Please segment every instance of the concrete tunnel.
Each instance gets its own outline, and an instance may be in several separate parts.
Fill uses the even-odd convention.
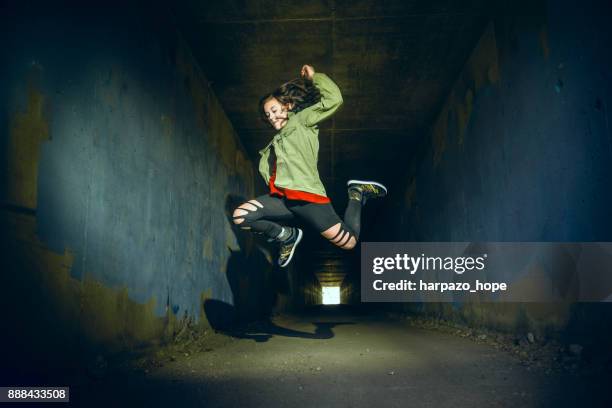
[[[4,2],[0,9],[3,62],[0,66],[2,270],[3,350],[0,401],[10,401],[8,390],[29,387],[67,387],[72,406],[342,406],[525,406],[612,406],[609,388],[612,371],[612,251],[612,138],[610,110],[612,86],[611,6],[604,1],[534,1],[528,2],[359,0],[184,2]],[[277,246],[232,224],[231,213],[238,204],[269,191],[258,173],[259,152],[275,135],[259,118],[258,98],[296,76],[304,63],[329,76],[342,91],[343,106],[319,127],[318,170],[335,210],[342,216],[348,201],[346,183],[348,179],[377,180],[388,186],[388,197],[369,201],[362,211],[361,244],[351,251],[340,250],[298,219],[287,223],[304,229],[304,238],[287,269],[276,266]],[[596,261],[579,263],[573,252],[547,252],[550,262],[530,265],[516,282],[530,301],[495,301],[454,296],[443,301],[363,301],[363,244],[376,243],[493,242],[582,243]]]

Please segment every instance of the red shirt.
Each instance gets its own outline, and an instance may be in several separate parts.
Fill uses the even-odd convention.
[[[315,203],[331,203],[330,199],[327,197],[312,193],[297,190],[293,190],[275,186],[274,184],[276,171],[276,160],[274,163],[272,174],[269,181],[270,195],[284,196],[288,199],[295,200],[300,200]]]

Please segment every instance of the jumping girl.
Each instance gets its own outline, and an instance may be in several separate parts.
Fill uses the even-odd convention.
[[[260,99],[259,108],[262,119],[277,131],[271,142],[260,151],[259,171],[269,188],[269,193],[243,203],[233,211],[233,222],[243,229],[266,235],[269,241],[279,242],[280,247],[278,263],[282,268],[288,265],[303,235],[302,229],[278,225],[277,221],[287,221],[296,216],[305,221],[335,245],[348,250],[354,248],[359,238],[362,207],[368,198],[383,197],[388,191],[382,184],[372,181],[349,180],[347,184],[349,201],[342,221],[336,213],[320,179],[317,166],[319,146],[318,133],[318,123],[331,116],[343,102],[339,88],[326,74],[316,72],[312,66],[304,65],[301,70],[301,77],[286,83],[273,92]]]

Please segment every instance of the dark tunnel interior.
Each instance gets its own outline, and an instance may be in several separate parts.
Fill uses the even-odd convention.
[[[612,95],[612,6],[605,1],[365,0],[241,0],[181,2],[73,2],[7,1],[0,4],[0,109],[1,299],[4,316],[0,380],[0,404],[7,401],[4,387],[68,387],[72,406],[373,406],[612,406],[612,293],[612,131],[610,126]],[[236,226],[231,213],[244,202],[270,192],[259,168],[260,152],[278,132],[261,120],[259,99],[299,75],[305,63],[331,79],[341,91],[342,105],[318,125],[316,170],[335,211],[342,217],[349,202],[347,180],[374,180],[385,185],[389,193],[362,206],[360,240],[352,250],[341,249],[323,237],[317,227],[300,217],[278,223],[303,230],[303,237],[286,269],[278,267],[279,243]],[[528,263],[509,258],[503,273],[490,272],[488,278],[501,280],[515,266],[522,271],[512,282],[530,301],[455,296],[442,301],[426,297],[415,301],[366,301],[363,266],[368,243],[451,243],[513,243],[553,243]]]

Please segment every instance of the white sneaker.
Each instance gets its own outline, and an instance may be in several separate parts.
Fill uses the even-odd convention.
[[[297,246],[300,242],[302,240],[303,234],[302,230],[299,228],[295,228],[297,232],[296,236],[292,239],[280,243],[280,249],[279,254],[278,263],[280,267],[286,267],[291,261]]]

